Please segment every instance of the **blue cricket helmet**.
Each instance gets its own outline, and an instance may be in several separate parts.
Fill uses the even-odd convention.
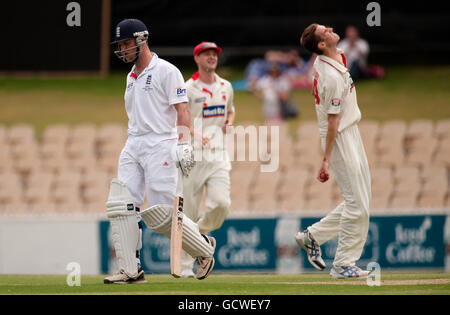
[[[146,43],[149,33],[147,28],[143,22],[137,19],[125,19],[120,22],[115,29],[114,40],[111,44],[113,45],[123,41],[129,40],[134,38],[136,41],[136,46],[123,50],[121,50],[119,46],[114,52],[117,57],[126,63],[130,63],[134,62],[138,59],[140,52],[140,47]],[[135,48],[136,52],[134,56],[131,60],[127,59],[130,55]]]
[[[148,30],[145,24],[141,21],[137,19],[124,19],[116,26],[114,34],[114,41],[110,44],[116,44],[119,42],[142,36],[148,36],[149,34]]]

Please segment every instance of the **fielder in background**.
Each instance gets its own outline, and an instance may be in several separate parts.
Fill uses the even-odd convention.
[[[189,177],[184,179],[184,197],[185,213],[188,217],[197,222],[200,232],[206,234],[221,227],[228,214],[230,205],[230,171],[231,167],[226,146],[226,128],[233,125],[235,114],[233,102],[233,90],[230,83],[216,74],[218,59],[222,49],[212,42],[202,42],[194,48],[194,59],[199,70],[186,83],[189,106],[191,114],[191,134],[194,140],[194,155],[196,159],[196,164]],[[193,258],[187,253],[183,251],[182,272],[182,277],[193,277]],[[204,189],[206,194],[205,203],[206,208],[202,217],[198,219]]]
[[[305,230],[296,234],[296,240],[298,244],[307,254],[309,262],[318,270],[322,270],[326,267],[321,255],[320,245],[338,236],[338,245],[330,276],[337,279],[358,277],[363,278],[370,276],[370,272],[359,268],[355,263],[360,259],[367,236],[369,224],[369,206],[371,198],[371,179],[369,167],[364,148],[357,125],[361,118],[361,113],[358,106],[355,87],[346,65],[345,55],[336,47],[340,37],[331,28],[317,24],[312,24],[305,29],[301,37],[301,45],[311,52],[319,54],[314,63],[314,73],[313,92],[315,99],[319,130],[324,156],[317,177],[320,182],[327,181],[332,170],[343,197],[344,201],[326,216]]]
[[[171,228],[172,212],[178,177],[178,166],[186,177],[194,163],[190,138],[190,115],[185,84],[181,72],[174,66],[149,50],[148,41],[149,33],[144,23],[135,19],[127,19],[120,22],[114,31],[115,39],[113,44],[117,44],[116,55],[125,62],[134,64],[126,79],[125,106],[128,118],[128,138],[119,158],[118,179],[112,179],[107,204],[107,215],[110,221],[114,246],[120,269],[119,273],[105,278],[103,283],[141,283],[146,282],[140,263],[139,255],[142,244],[141,218],[152,231],[171,237]],[[184,250],[197,259],[197,278],[202,279],[206,278],[212,270],[214,263],[215,240],[205,235],[201,235],[195,223],[184,216],[182,245]],[[139,212],[146,194],[149,208]]]

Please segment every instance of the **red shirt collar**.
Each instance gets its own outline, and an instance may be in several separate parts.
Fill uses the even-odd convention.
[[[195,72],[192,76],[192,78],[194,81],[198,79],[199,79],[199,72]]]
[[[330,58],[323,55],[319,56],[320,61],[324,62],[328,64],[337,70],[342,73],[345,73],[349,71],[346,66],[346,59],[344,54],[342,52],[341,55],[343,62],[344,65],[341,64]]]

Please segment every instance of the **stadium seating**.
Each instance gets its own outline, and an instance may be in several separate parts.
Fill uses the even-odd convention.
[[[28,124],[18,124],[10,127],[8,131],[7,136],[8,141],[11,145],[24,144],[29,143],[35,141],[35,132],[33,126],[32,126]]]
[[[393,172],[391,168],[381,167],[371,167],[372,196],[371,207],[374,209],[383,209],[388,207],[394,187]]]
[[[43,134],[42,141],[43,144],[50,143],[55,144],[60,144],[64,145],[67,141],[69,137],[70,129],[69,125],[63,124],[57,124],[55,125],[49,125],[45,130]]]
[[[303,204],[306,202],[304,197],[306,188],[309,180],[310,180],[311,172],[305,168],[297,167],[290,169],[286,169],[283,173],[281,177],[280,184],[277,191],[278,199],[282,201],[280,207],[285,208],[289,210],[294,210],[298,203]],[[290,200],[295,200],[295,202],[290,202]]]
[[[438,144],[438,140],[434,138],[431,137],[427,138],[419,138],[414,140],[409,144],[408,148],[408,152],[406,162],[409,165],[414,165],[423,168],[431,164],[434,155],[437,149]]]
[[[450,137],[445,137],[440,140],[437,146],[433,161],[433,164],[438,165],[444,166],[448,168],[450,167]]]
[[[450,138],[450,119],[444,119],[436,122],[435,131],[435,137],[440,140],[443,139]]]
[[[394,188],[391,202],[390,206],[393,208],[413,208],[416,206],[418,197],[420,192],[421,186],[419,174],[419,170],[415,167],[401,167],[395,170],[394,177]]]
[[[359,129],[364,145],[366,152],[367,157],[370,164],[374,163],[376,156],[376,143],[379,126],[379,122],[372,120],[363,120],[359,125]]]
[[[23,194],[23,185],[21,177],[18,173],[9,172],[0,174],[0,206],[3,211],[8,211],[12,207],[16,207],[23,204],[22,198]]]
[[[411,140],[423,138],[428,139],[432,138],[434,133],[434,125],[433,121],[424,119],[420,119],[422,120],[417,120],[411,121],[409,125],[407,126],[406,135],[407,140]]]
[[[272,172],[256,172],[254,184],[250,186],[250,196],[249,196],[252,201],[251,211],[272,211],[277,209],[278,205],[276,192],[278,187],[280,183],[280,172],[270,173]]]
[[[13,161],[11,152],[11,148],[9,144],[5,142],[0,142],[0,173],[6,173],[12,170],[13,168]]]
[[[78,212],[103,214],[111,178],[116,176],[119,156],[127,138],[126,127],[120,124],[111,123],[98,126],[91,124],[72,125],[62,124],[50,125],[43,131],[39,141],[33,126],[22,124],[10,126],[0,125],[0,213],[67,213]],[[371,169],[372,191],[371,209],[375,212],[386,209],[405,209],[412,212],[416,209],[449,207],[450,133],[450,119],[445,119],[435,122],[423,119],[409,122],[396,120],[381,122],[363,119],[359,126]],[[331,180],[323,184],[317,181],[316,177],[322,154],[316,121],[306,121],[300,123],[296,131],[291,135],[286,125],[279,128],[279,144],[272,149],[268,145],[269,155],[261,157],[258,152],[259,144],[250,144],[248,135],[243,147],[247,161],[236,161],[237,137],[226,139],[233,145],[228,148],[233,158],[231,175],[231,212],[267,213],[324,210],[331,210],[342,201],[338,187],[331,174]],[[272,162],[276,153],[279,157],[279,168],[274,172],[265,173],[260,171],[261,164]],[[252,150],[256,150],[256,161],[248,161]],[[269,140],[277,137],[269,133]]]
[[[251,197],[249,193],[250,188],[253,184],[255,180],[255,174],[258,172],[257,167],[257,163],[247,162],[234,162],[230,174],[231,185],[230,188],[230,192],[232,203],[232,209],[244,209],[248,210],[250,206],[250,201]],[[239,183],[238,185],[234,185],[233,183]]]

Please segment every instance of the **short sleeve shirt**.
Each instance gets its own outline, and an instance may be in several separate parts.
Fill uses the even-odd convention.
[[[221,127],[226,123],[228,112],[235,112],[234,101],[234,93],[230,82],[222,78],[215,74],[216,82],[214,86],[214,90],[210,91],[200,84],[197,72],[186,82],[189,105],[191,116],[191,126],[196,130],[200,123],[202,130],[198,130],[210,139],[210,148],[223,148],[225,141],[223,141],[224,137]]]
[[[319,133],[321,137],[326,137],[328,129],[328,114],[335,114],[340,115],[340,121],[338,131],[339,132],[352,125],[359,122],[361,115],[357,102],[356,91],[348,70],[345,66],[326,56],[320,55],[314,63],[313,92],[316,102],[316,111],[319,127]],[[345,55],[343,59],[345,63]]]
[[[153,52],[153,57],[147,68],[137,77],[134,72],[134,67],[127,77],[127,85],[124,98],[125,100],[125,106],[128,118],[128,135],[139,135],[150,134],[156,142],[177,136],[177,111],[173,105],[188,101],[186,88],[182,74],[174,65],[160,58]]]

